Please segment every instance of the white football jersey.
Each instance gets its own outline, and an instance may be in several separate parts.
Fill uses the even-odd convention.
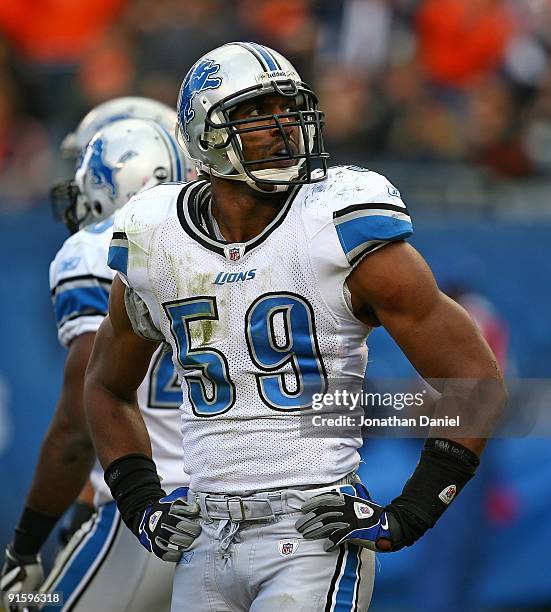
[[[311,409],[312,393],[324,393],[344,384],[349,391],[360,391],[367,362],[366,338],[370,330],[353,315],[345,281],[357,261],[390,241],[404,239],[412,233],[411,220],[398,192],[383,176],[355,167],[332,168],[326,181],[289,189],[287,200],[271,223],[257,236],[244,244],[225,244],[210,213],[210,184],[201,180],[186,184],[164,184],[138,195],[117,213],[108,263],[147,305],[152,323],[172,346],[173,359],[182,381],[183,400],[182,425],[185,465],[193,490],[228,493],[334,482],[358,467],[361,437],[314,437],[304,435],[304,413]]]
[[[112,233],[113,222],[112,218],[84,228],[67,239],[50,265],[50,285],[54,311],[57,324],[59,341],[66,347],[75,337],[88,332],[96,333],[107,312],[110,287],[115,273],[107,266],[107,255]],[[178,486],[188,486],[189,478],[183,471],[183,453],[181,444],[179,407],[181,403],[181,390],[173,367],[170,353],[163,352],[162,347],[155,352],[146,377],[138,390],[138,402],[150,436],[154,459],[164,487],[169,490]],[[97,462],[90,477],[96,494],[94,503],[99,504],[113,500],[104,481],[102,468]]]

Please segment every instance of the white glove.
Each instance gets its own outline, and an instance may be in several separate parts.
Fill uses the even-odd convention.
[[[0,591],[2,595],[2,602],[7,612],[17,612],[26,608],[28,604],[20,604],[10,601],[9,593],[25,593],[37,591],[43,581],[44,577],[40,555],[20,555],[15,552],[10,543],[5,550],[5,559],[0,578]]]

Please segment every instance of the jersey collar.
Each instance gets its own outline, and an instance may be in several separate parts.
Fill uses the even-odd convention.
[[[275,217],[260,234],[243,243],[230,243],[217,237],[218,233],[210,215],[210,205],[211,201],[210,182],[203,180],[197,180],[184,186],[178,195],[177,206],[178,219],[185,232],[193,239],[204,247],[219,254],[232,261],[237,261],[267,239],[269,235],[283,223],[302,185],[290,188],[287,198]]]

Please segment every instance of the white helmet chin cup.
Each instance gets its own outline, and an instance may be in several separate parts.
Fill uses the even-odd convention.
[[[311,89],[303,83],[291,63],[280,54],[264,46],[253,43],[234,42],[215,49],[198,60],[185,77],[180,90],[177,111],[178,118],[177,139],[186,154],[194,160],[201,171],[217,177],[241,181],[260,191],[282,191],[291,185],[320,181],[326,177],[328,154],[324,151],[322,134],[323,114],[317,108],[317,98]],[[271,94],[289,97],[297,100],[297,109],[278,115],[272,115],[272,123],[267,124],[266,117],[258,119],[258,126],[254,127],[255,117],[247,118],[247,131],[271,130],[279,128],[283,144],[282,153],[262,160],[244,158],[240,135],[240,121],[231,119],[230,112],[240,103]],[[298,152],[289,142],[285,129],[294,128],[299,132]],[[285,159],[294,161],[293,165],[282,168],[278,162]],[[255,165],[264,169],[251,170]],[[319,167],[321,172],[314,172]]]
[[[172,134],[155,122],[141,119],[125,119],[107,125],[94,136],[84,151],[75,175],[75,183],[78,190],[74,211],[80,228],[111,216],[115,210],[122,207],[134,194],[163,182],[184,180],[186,173],[186,161],[178,147]]]

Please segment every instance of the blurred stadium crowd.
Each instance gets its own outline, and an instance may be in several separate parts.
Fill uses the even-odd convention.
[[[326,111],[328,147],[334,163],[353,160],[358,163],[433,162],[440,164],[472,164],[483,170],[486,180],[544,178],[551,174],[551,3],[543,0],[282,0],[52,0],[28,3],[0,0],[0,186],[3,208],[27,208],[42,199],[53,177],[61,172],[55,153],[63,136],[91,108],[103,100],[130,93],[155,98],[173,106],[182,77],[197,56],[229,40],[255,40],[280,50],[292,59],[304,78],[319,92],[322,109]]]

